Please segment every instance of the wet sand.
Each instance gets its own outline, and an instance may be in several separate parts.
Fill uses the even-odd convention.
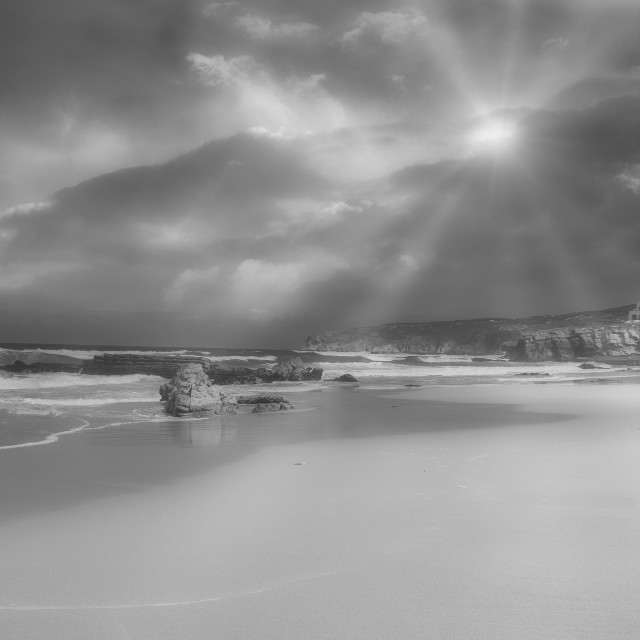
[[[242,414],[226,421],[156,423],[72,434],[54,445],[0,452],[0,626],[2,639],[62,640],[125,639],[145,640],[366,638],[588,640],[635,638],[640,627],[640,511],[640,395],[636,385],[531,385],[428,388],[385,393],[346,388],[301,396],[297,404],[307,410],[275,415]]]

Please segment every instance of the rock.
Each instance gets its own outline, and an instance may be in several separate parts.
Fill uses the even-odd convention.
[[[271,375],[270,370],[263,368],[252,369],[245,367],[226,367],[214,366],[208,372],[209,378],[213,384],[222,385],[235,385],[258,384],[267,382],[271,382]]]
[[[284,381],[295,381],[320,380],[324,371],[320,368],[305,367],[300,358],[295,358],[289,361],[278,363],[270,369],[262,368],[253,369],[245,367],[226,367],[212,366],[208,372],[209,379],[215,384],[224,385],[257,384]]]
[[[268,404],[262,403],[256,405],[252,411],[252,413],[273,412],[281,411],[286,410],[290,410],[295,408],[295,406],[289,403],[270,403]]]
[[[237,404],[233,395],[222,392],[218,387],[212,385],[208,377],[199,363],[189,363],[181,368],[170,382],[161,386],[160,391],[161,398],[166,401],[166,411],[175,416],[211,414],[219,415],[237,413]]]
[[[611,365],[605,364],[601,364],[590,362],[586,362],[579,365],[580,370],[581,369],[612,369]]]
[[[347,382],[354,383],[359,381],[353,376],[354,375],[349,374],[344,374],[334,379],[331,381],[343,382]]]
[[[525,373],[518,373],[513,377],[539,377],[550,376],[550,374],[545,372],[527,372]]]
[[[640,343],[640,326],[630,325],[613,325],[609,326],[575,328],[567,327],[525,333],[516,344],[508,353],[510,359],[514,361],[533,362],[550,360],[559,361],[567,361],[598,356],[630,356],[637,354]]]
[[[320,368],[316,368],[306,367],[300,358],[294,358],[285,362],[280,362],[273,366],[271,370],[274,381],[295,381],[320,380],[324,371]]]
[[[277,394],[256,394],[252,395],[243,395],[237,397],[237,404],[271,404],[290,403],[290,400],[286,396]]]

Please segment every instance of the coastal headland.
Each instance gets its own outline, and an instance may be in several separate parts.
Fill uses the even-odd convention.
[[[625,321],[633,304],[610,309],[523,318],[493,318],[417,323],[396,323],[321,333],[307,337],[304,348],[316,351],[343,351],[385,353],[417,353],[471,355],[502,355],[508,360],[521,362],[570,361],[582,359],[615,358],[620,363],[636,364],[640,359],[640,323]]]

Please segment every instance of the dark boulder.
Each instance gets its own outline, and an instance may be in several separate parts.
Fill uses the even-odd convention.
[[[290,410],[295,408],[295,406],[289,403],[262,403],[256,405],[252,411],[252,413],[277,412],[277,411]]]
[[[333,381],[354,383],[359,381],[353,376],[354,375],[349,374],[344,374],[332,380]]]
[[[271,404],[290,403],[289,398],[283,395],[277,394],[256,394],[252,395],[242,395],[237,397],[237,404]]]
[[[236,385],[259,384],[266,382],[271,382],[271,375],[270,370],[263,368],[252,369],[245,367],[229,367],[213,366],[207,373],[209,378],[213,384],[222,385]]]
[[[285,362],[279,362],[271,368],[271,372],[273,377],[273,381],[297,381],[320,380],[324,371],[320,368],[306,367],[300,358],[294,358]]]
[[[580,364],[578,368],[588,370],[597,369],[611,369],[611,365],[603,363],[585,362]]]
[[[550,376],[550,374],[545,372],[527,372],[523,373],[517,373],[513,375],[516,377],[541,377]]]
[[[298,357],[285,362],[279,362],[270,369],[263,368],[229,367],[212,366],[207,373],[212,383],[220,385],[231,385],[258,384],[285,381],[297,381],[320,380],[324,369],[318,368],[306,367]]]

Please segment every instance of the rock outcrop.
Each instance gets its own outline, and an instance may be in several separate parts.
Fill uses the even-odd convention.
[[[324,369],[318,368],[306,367],[300,358],[294,358],[288,361],[276,363],[271,369],[261,368],[254,369],[243,367],[222,367],[214,366],[209,369],[208,376],[214,384],[225,385],[233,384],[237,385],[270,383],[284,381],[298,381],[321,380]]]
[[[257,405],[256,405],[252,411],[252,413],[257,413],[274,412],[286,410],[290,410],[295,408],[295,406],[289,403],[262,403]]]
[[[272,367],[271,371],[272,381],[299,381],[320,380],[324,371],[320,368],[305,367],[305,366],[300,358],[294,358],[289,361],[278,363]]]
[[[359,381],[352,375],[350,374],[344,374],[334,379],[331,381],[342,382],[355,383]]]
[[[289,398],[283,395],[277,394],[255,394],[251,395],[245,395],[237,396],[237,404],[271,404],[290,403]]]
[[[213,385],[199,363],[188,363],[179,370],[171,381],[161,386],[160,391],[161,399],[166,402],[166,410],[169,414],[177,416],[214,414],[219,415],[237,413],[237,404],[233,395],[225,392]]]
[[[278,411],[295,409],[295,405],[291,403],[288,397],[278,394],[254,394],[252,395],[242,395],[237,398],[238,404],[250,404],[257,405],[253,408],[252,413],[258,413]]]
[[[593,328],[595,327],[576,328],[570,327],[541,331],[524,332],[515,345],[507,347],[506,351],[509,359],[522,362],[557,361],[569,361],[581,358],[639,356],[640,334],[640,324],[620,324]]]
[[[511,360],[525,362],[552,361],[568,361],[584,358],[613,357],[625,358],[640,357],[640,323],[629,323],[624,321],[632,305],[617,308],[553,316],[540,316],[516,319],[495,318],[425,323],[400,323],[330,332],[308,337],[304,349],[319,351],[365,351],[379,353],[422,353],[468,355],[472,356],[505,355]]]

